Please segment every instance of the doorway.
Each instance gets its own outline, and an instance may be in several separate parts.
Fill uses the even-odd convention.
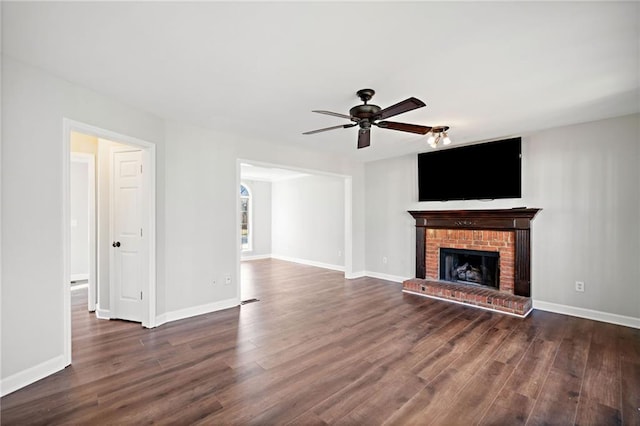
[[[239,278],[238,301],[255,297],[257,290],[249,268],[245,268],[241,262],[273,258],[344,272],[346,278],[353,278],[352,251],[352,176],[239,159],[237,163],[237,236],[238,245],[237,272]],[[265,238],[269,244],[264,244]]]
[[[140,322],[143,327],[152,328],[156,325],[155,222],[155,166],[156,159],[155,144],[68,119],[63,119],[63,158],[64,186],[63,190],[64,274],[64,312],[65,324],[64,343],[66,364],[71,364],[71,296],[70,292],[71,270],[71,227],[70,196],[71,146],[72,134],[81,134],[97,140],[96,169],[96,188],[95,263],[95,293],[88,298],[95,301],[95,313],[98,318],[107,319],[122,318]],[[128,178],[135,170],[137,191],[127,191],[114,199],[116,168],[121,172],[121,178]],[[116,294],[122,294],[123,281],[128,299],[136,299],[137,316],[125,318],[118,306],[119,301]],[[116,247],[115,230],[120,231],[120,247]],[[138,160],[130,161],[131,152]],[[114,277],[120,278],[118,289]],[[126,211],[130,213],[117,215],[118,211]],[[130,189],[131,179],[125,185]],[[123,218],[128,220],[122,227]],[[135,226],[135,233],[130,227]],[[138,236],[135,240],[132,233]],[[131,245],[134,240],[137,246]]]
[[[72,150],[71,154],[70,177],[70,254],[71,272],[70,283],[73,288],[87,287],[87,310],[93,313],[96,309],[97,296],[96,271],[96,203],[95,192],[96,187],[95,156],[93,152],[83,152]]]

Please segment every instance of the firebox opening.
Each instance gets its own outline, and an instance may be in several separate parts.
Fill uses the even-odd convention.
[[[440,265],[439,269],[440,279],[447,281],[492,287],[498,289],[499,287],[499,252],[471,250],[448,248],[440,248]]]

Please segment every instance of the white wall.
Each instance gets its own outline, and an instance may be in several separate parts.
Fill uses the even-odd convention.
[[[156,311],[160,318],[169,319],[223,307],[238,299],[238,215],[239,159],[353,176],[353,267],[356,272],[364,270],[364,167],[336,156],[321,154],[299,148],[276,145],[163,120],[62,80],[31,66],[2,57],[2,148],[1,187],[2,244],[1,359],[2,390],[14,389],[64,367],[63,253],[60,249],[63,239],[63,145],[63,117],[156,144],[156,232],[157,268]],[[232,277],[232,285],[223,285],[226,274]]]
[[[249,258],[253,256],[266,256],[271,255],[272,247],[272,186],[271,182],[250,180],[243,179],[242,182],[250,190],[251,194],[252,215],[251,222],[252,250],[248,251],[243,251],[242,258]]]
[[[640,228],[638,220],[640,216],[640,135],[639,128],[640,116],[634,115],[542,131],[523,137],[523,199],[484,201],[417,202],[417,163],[415,155],[368,163],[366,167],[366,269],[374,274],[388,274],[399,278],[415,277],[415,222],[406,210],[471,209],[508,208],[522,206],[543,208],[532,224],[532,295],[534,300],[640,319]],[[574,285],[577,280],[585,281],[585,293],[574,292]],[[388,264],[382,262],[382,256],[387,256]]]
[[[181,123],[167,122],[165,126],[166,164],[165,204],[166,256],[163,266],[167,284],[163,290],[164,294],[163,307],[158,306],[159,314],[172,315],[199,307],[204,311],[208,307],[230,305],[237,302],[239,273],[238,263],[239,255],[239,221],[238,212],[240,175],[237,159],[307,169],[353,175],[359,190],[358,199],[354,199],[356,214],[363,214],[363,204],[360,200],[363,186],[363,167],[337,158],[291,147],[277,146],[264,141],[249,140],[238,136],[203,129]],[[356,251],[362,249],[363,241],[361,228],[357,228],[358,235],[354,235],[354,266],[363,270],[363,256]],[[232,285],[224,285],[226,275],[231,275]],[[362,215],[353,221],[363,222]]]
[[[71,279],[88,279],[89,269],[89,210],[88,163],[71,161],[70,166],[70,217],[71,221],[70,228],[70,267]]]
[[[2,203],[2,299],[1,303],[2,357],[1,375],[4,389],[6,379],[17,380],[14,375],[27,372],[34,377],[36,372],[60,367],[63,360],[64,313],[63,308],[63,254],[61,248],[64,240],[62,217],[63,169],[63,117],[69,118],[156,143],[161,147],[163,139],[163,122],[154,116],[136,110],[17,62],[7,57],[2,57]],[[161,149],[159,157],[164,162]]]
[[[533,244],[533,298],[538,300],[640,318],[640,216],[640,134],[639,130],[640,114],[546,131],[533,135],[527,147],[528,168],[527,204],[544,208],[534,223]],[[585,281],[585,293],[575,293],[576,280]]]
[[[204,306],[218,302],[233,305],[236,295],[236,265],[237,231],[236,205],[238,201],[239,187],[236,183],[236,166],[232,148],[228,142],[214,133],[175,123],[166,123],[166,149],[167,155],[166,174],[166,259],[165,266],[166,280],[164,309],[158,313],[170,313],[198,306]],[[226,274],[232,276],[232,285],[224,285]]]
[[[289,258],[327,265],[337,268],[344,268],[344,178],[314,175],[274,182],[272,186],[272,249],[274,257]]]

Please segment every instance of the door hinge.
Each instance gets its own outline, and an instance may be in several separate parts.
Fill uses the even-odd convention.
[[[143,166],[141,163],[140,168],[140,172],[142,175],[143,170]]]
[[[140,230],[140,237],[143,237],[143,231],[141,227]]]
[[[143,298],[143,294],[141,290],[140,295],[140,300],[144,299]]]

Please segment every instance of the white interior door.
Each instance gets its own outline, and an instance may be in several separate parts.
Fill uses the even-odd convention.
[[[143,210],[142,187],[142,150],[128,150],[124,151],[114,150],[112,154],[113,175],[112,198],[112,260],[111,289],[113,296],[112,317],[132,321],[141,322],[143,309],[142,300],[144,284],[144,266],[142,215]]]

